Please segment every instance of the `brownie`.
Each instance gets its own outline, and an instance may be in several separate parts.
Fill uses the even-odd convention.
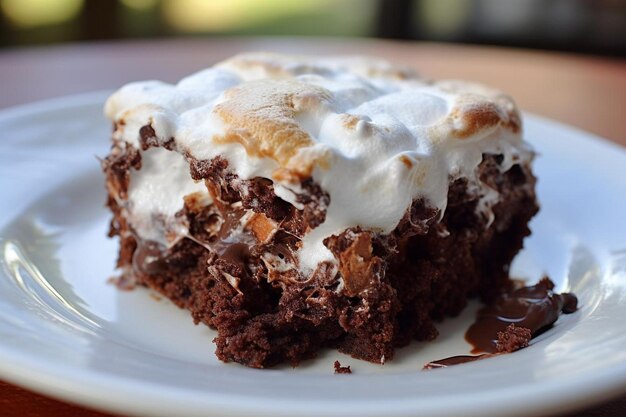
[[[263,369],[286,361],[294,366],[327,347],[370,362],[383,363],[393,358],[395,349],[416,340],[427,341],[437,338],[436,322],[460,313],[471,296],[488,301],[512,286],[508,268],[530,232],[527,224],[538,210],[535,194],[535,178],[531,170],[532,154],[520,137],[519,115],[509,98],[472,86],[423,82],[401,69],[376,62],[362,71],[345,64],[314,64],[301,58],[241,56],[218,66],[211,79],[233,73],[244,80],[226,88],[213,101],[193,102],[196,83],[182,81],[176,89],[189,95],[193,106],[175,101],[169,87],[147,83],[124,88],[110,99],[106,111],[114,122],[113,146],[103,163],[112,218],[109,235],[121,240],[117,266],[126,281],[152,288],[190,312],[194,321],[217,329],[216,354],[221,360]],[[365,92],[378,91],[383,80],[390,83],[389,91],[376,97],[396,94],[396,88],[426,107],[440,104],[422,101],[436,89],[453,103],[445,112],[446,124],[429,133],[428,146],[439,147],[442,135],[448,142],[433,153],[393,152],[393,162],[376,165],[367,158],[377,158],[376,148],[363,150],[363,156],[347,158],[322,139],[330,116],[312,131],[300,112],[315,116],[340,102],[344,90],[357,80]],[[375,105],[358,107],[374,116],[341,115],[341,129],[361,135],[359,140],[398,141],[392,121],[386,130],[377,125],[378,111],[392,113]],[[208,105],[211,117],[218,115],[230,130],[203,139],[209,130],[197,130],[207,119],[194,117],[205,109]],[[356,160],[368,162],[367,171],[339,171]],[[319,78],[342,84],[348,75],[347,87],[330,84],[321,90]],[[261,80],[246,80],[248,74],[257,74],[259,65],[265,72]],[[360,143],[350,141],[342,151],[349,155]],[[298,86],[280,84],[286,75],[295,78]],[[364,183],[381,166],[388,171]],[[198,137],[212,145],[200,152]],[[446,158],[445,172],[437,168],[443,154]],[[305,154],[324,145],[326,153]],[[400,119],[417,117],[398,113]],[[281,102],[279,110],[267,108]]]

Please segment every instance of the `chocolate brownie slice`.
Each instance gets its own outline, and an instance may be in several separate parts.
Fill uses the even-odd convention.
[[[460,312],[470,296],[489,299],[509,287],[508,266],[530,232],[526,224],[538,210],[531,167],[533,153],[521,137],[520,118],[512,99],[496,91],[469,83],[428,81],[383,61],[352,58],[312,58],[245,53],[171,85],[157,82],[134,83],[122,88],[107,101],[106,112],[114,124],[112,151],[103,163],[113,218],[110,235],[121,238],[118,266],[126,279],[155,289],[192,314],[194,320],[217,329],[217,357],[255,367],[268,367],[285,361],[295,365],[327,346],[379,364],[393,358],[394,349],[415,340],[431,340],[437,336],[435,322]]]

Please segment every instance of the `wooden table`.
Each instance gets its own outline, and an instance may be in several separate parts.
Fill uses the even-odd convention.
[[[233,39],[188,39],[136,42],[85,44],[45,48],[24,49],[0,52],[0,108],[58,96],[104,89],[114,89],[131,80],[156,79],[172,81],[240,51],[261,50],[300,53],[344,53],[377,55],[415,67],[425,76],[436,78],[465,78],[487,83],[510,93],[525,110],[573,125],[626,145],[626,61],[591,57],[519,50],[420,43],[401,43],[367,40],[288,40],[277,38],[237,38]],[[107,415],[56,401],[5,383],[0,382],[0,415],[39,416],[105,416]],[[626,416],[626,396],[609,403],[594,407],[575,416]]]

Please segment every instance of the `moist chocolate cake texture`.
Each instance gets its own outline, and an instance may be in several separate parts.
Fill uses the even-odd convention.
[[[220,359],[260,368],[287,362],[295,366],[326,346],[371,362],[382,363],[393,358],[394,350],[414,340],[431,340],[437,337],[436,322],[459,313],[473,295],[488,301],[511,286],[507,268],[529,234],[528,222],[538,210],[531,167],[533,153],[521,138],[520,118],[512,100],[499,92],[469,83],[425,81],[407,70],[379,60],[289,57],[269,54],[240,55],[173,85],[155,82],[137,83],[124,87],[108,100],[106,111],[114,124],[112,150],[103,163],[112,218],[109,236],[120,238],[118,266],[125,279],[154,289],[191,313],[194,321],[217,329],[216,354]]]

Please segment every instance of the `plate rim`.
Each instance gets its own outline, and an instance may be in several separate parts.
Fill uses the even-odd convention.
[[[468,406],[476,415],[491,416],[502,415],[503,407],[510,406],[511,401],[524,401],[524,408],[517,410],[507,410],[508,415],[546,414],[569,411],[602,402],[626,392],[626,362],[609,369],[594,370],[567,380],[555,380],[540,384],[527,384],[518,387],[512,394],[506,387],[480,395],[472,394],[456,395],[453,403],[446,404],[446,408],[441,410],[440,396],[426,400],[408,398],[377,403],[375,408],[369,401],[345,401],[335,404],[333,400],[312,405],[304,399],[295,400],[287,398],[277,403],[274,397],[265,398],[255,397],[254,403],[245,400],[245,393],[227,395],[204,392],[199,400],[197,390],[181,389],[175,391],[172,387],[104,373],[73,366],[63,366],[6,347],[0,342],[0,376],[6,381],[73,403],[102,410],[128,414],[170,415],[174,412],[185,412],[191,415],[206,415],[207,410],[225,415],[239,415],[253,412],[259,415],[293,415],[293,410],[301,410],[306,405],[305,415],[329,414],[330,407],[340,405],[341,409],[329,415],[335,414],[360,416],[379,415],[382,411],[398,416],[413,415],[417,412],[443,416],[458,413],[468,414]],[[0,109],[0,123],[28,115],[89,103],[103,102],[112,90],[96,91],[52,98]],[[524,118],[531,118],[557,129],[563,130],[626,155],[626,148],[617,143],[581,129],[535,114],[524,112]],[[106,399],[102,398],[103,389],[109,394]],[[570,398],[571,402],[564,402],[563,395]]]
[[[389,402],[331,401],[313,405],[304,400],[282,399],[279,403],[273,398],[254,397],[254,402],[241,400],[247,398],[245,393],[233,395],[215,394],[203,392],[180,389],[153,383],[139,383],[135,380],[86,371],[81,368],[70,368],[70,373],[61,366],[29,360],[27,355],[14,354],[6,357],[6,351],[0,344],[0,374],[6,380],[65,401],[110,412],[141,415],[170,416],[174,413],[183,413],[188,416],[206,416],[208,411],[224,416],[256,415],[261,416],[293,416],[293,410],[303,410],[302,416],[336,415],[349,416],[380,416],[382,411],[394,416],[413,416],[419,413],[431,416],[467,415],[493,417],[506,415],[511,416],[545,415],[573,411],[605,401],[626,392],[626,363],[621,366],[580,376],[567,380],[555,380],[540,384],[525,384],[522,391],[503,388],[478,395],[474,394],[454,395],[454,402],[448,402],[443,410],[441,406],[441,397],[433,397],[427,400],[395,399]],[[522,401],[524,407],[502,413],[503,408]],[[329,413],[329,407],[340,406],[341,410]],[[376,375],[362,375],[361,377],[376,378]],[[568,401],[563,401],[563,393],[567,393]],[[102,392],[107,392],[107,398],[102,397]],[[470,368],[476,364],[466,364]],[[153,402],[156,397],[161,402]]]

